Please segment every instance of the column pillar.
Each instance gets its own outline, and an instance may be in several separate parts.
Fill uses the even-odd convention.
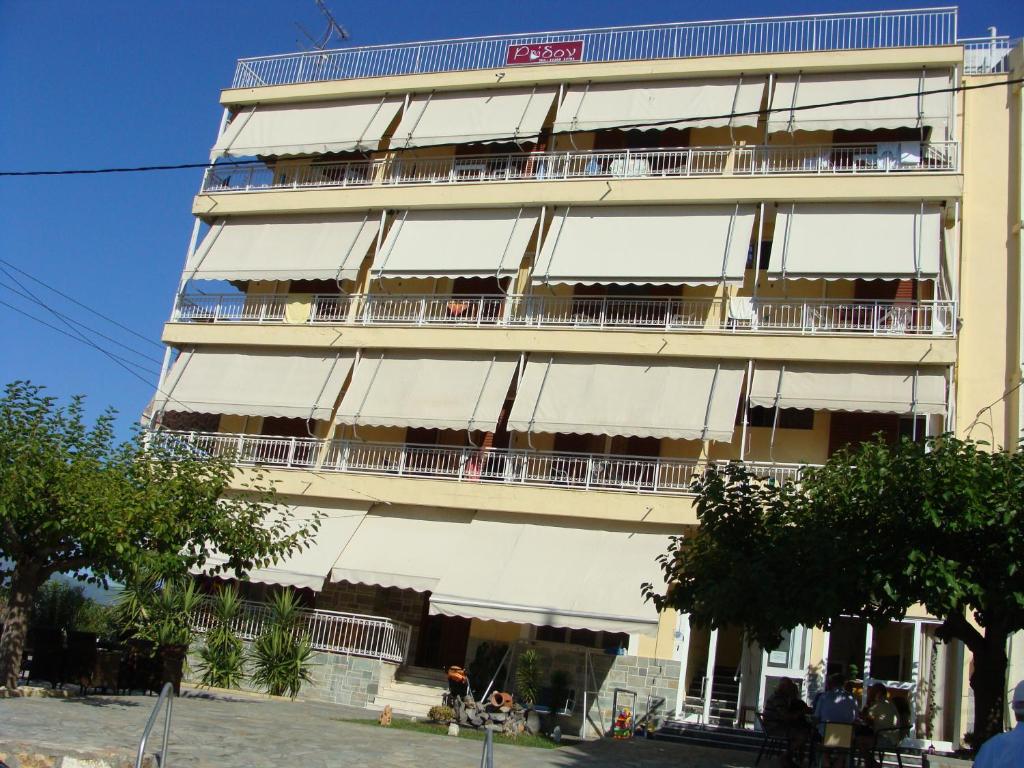
[[[673,650],[674,656],[680,663],[677,692],[675,706],[675,712],[678,717],[683,717],[686,693],[686,680],[691,633],[690,628],[690,616],[686,613],[680,613],[677,618],[676,628],[674,632],[674,646]]]
[[[708,655],[705,674],[705,684],[703,706],[703,722],[705,726],[709,723],[715,663],[716,659],[719,630],[715,629],[710,633]]]

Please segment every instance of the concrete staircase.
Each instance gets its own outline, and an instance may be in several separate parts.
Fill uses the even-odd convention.
[[[396,670],[393,678],[381,680],[378,693],[369,707],[380,712],[386,705],[390,705],[394,714],[410,717],[425,718],[430,708],[441,704],[443,695],[448,692],[448,685],[445,673],[439,670],[410,666],[404,666]]]
[[[684,700],[684,714],[689,716],[686,720],[710,726],[721,727],[731,727],[736,721],[739,684],[734,677],[734,669],[716,666],[711,683],[711,704],[708,722],[703,724],[703,678],[694,676]]]

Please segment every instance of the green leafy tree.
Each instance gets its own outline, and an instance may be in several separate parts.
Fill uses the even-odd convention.
[[[232,688],[238,687],[245,678],[245,667],[246,655],[243,643],[234,630],[235,623],[242,614],[245,606],[236,588],[232,585],[221,587],[210,604],[214,623],[207,631],[204,645],[198,652],[200,661],[196,666],[202,684],[209,687]]]
[[[281,696],[287,695],[294,699],[298,694],[303,684],[312,681],[311,672],[313,652],[310,639],[303,629],[300,608],[292,591],[287,588],[273,596],[269,602],[269,613],[266,630],[254,641],[251,654],[252,668],[251,679],[254,685],[272,695]]]
[[[876,623],[899,619],[917,602],[942,621],[940,638],[961,640],[974,656],[970,683],[975,699],[975,733],[983,739],[1002,730],[1007,664],[1007,637],[1024,626],[1024,452],[987,451],[985,446],[943,435],[924,446],[906,440],[892,447],[879,440],[838,451],[822,468],[806,471],[800,485],[778,485],[752,477],[739,463],[708,474],[697,483],[699,527],[694,535],[675,539],[661,562],[668,586],[663,594],[648,584],[643,588],[659,608],[671,607],[690,613],[696,623],[709,627],[738,626],[764,647],[776,647],[784,630],[798,625],[826,627],[841,613]]]
[[[8,585],[8,601],[2,617],[4,628],[0,643],[0,685],[16,686],[31,605],[39,589],[55,573],[69,573],[81,580],[104,584],[107,579],[123,580],[140,567],[169,578],[185,576],[192,567],[204,568],[214,550],[225,560],[210,568],[242,577],[248,570],[268,565],[304,546],[319,524],[318,518],[301,525],[292,523],[283,509],[275,506],[276,494],[258,473],[244,474],[230,462],[230,457],[202,455],[165,438],[150,439],[143,431],[121,444],[114,437],[114,413],[108,410],[90,425],[85,418],[83,397],[76,397],[63,406],[41,388],[23,381],[8,384],[0,396],[0,576]]]
[[[86,596],[83,587],[57,579],[50,579],[37,592],[31,611],[30,626],[51,628],[66,631],[92,632],[102,637],[110,636],[112,629],[111,612],[109,606],[101,604]]]

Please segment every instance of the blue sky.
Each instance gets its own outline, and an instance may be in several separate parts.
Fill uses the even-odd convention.
[[[275,1],[176,0],[172,2],[1,0],[0,13],[0,170],[71,168],[205,161],[220,117],[217,95],[230,81],[237,57],[295,51],[300,37],[296,21],[316,35],[323,27],[313,0]],[[76,298],[115,316],[152,341],[157,341],[180,273],[191,228],[190,204],[201,177],[200,170],[139,174],[45,178],[0,178],[0,256]],[[356,45],[521,31],[816,12],[870,10],[883,5],[875,2],[737,2],[715,7],[650,0],[567,2],[523,0],[507,4],[483,1],[355,3],[327,0]],[[0,384],[20,377],[47,385],[55,395],[87,394],[94,413],[109,404],[120,410],[125,431],[151,397],[155,374],[136,379],[94,350],[27,319],[0,304]],[[162,350],[90,317],[30,282],[25,283],[46,298],[37,305],[0,288],[0,300],[16,304],[53,323],[52,310],[67,312],[108,332],[155,360],[124,353],[155,372]],[[1014,36],[1024,35],[1024,3],[989,0],[964,4],[960,17],[961,36],[982,36],[990,24]]]

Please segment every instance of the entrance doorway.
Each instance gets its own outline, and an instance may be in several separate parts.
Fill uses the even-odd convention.
[[[429,614],[429,596],[425,600],[415,658],[416,666],[431,668],[446,668],[453,665],[464,666],[466,662],[466,653],[471,621],[470,619]]]

